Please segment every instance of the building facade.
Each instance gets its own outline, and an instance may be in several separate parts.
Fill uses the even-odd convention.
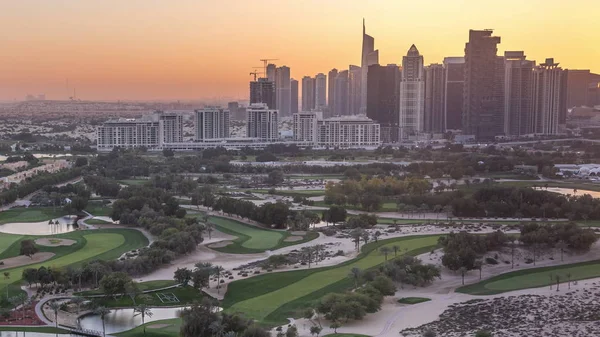
[[[274,109],[270,109],[265,103],[253,103],[246,109],[247,117],[247,137],[260,139],[266,141],[274,141],[279,138],[278,127],[278,111]]]
[[[367,83],[367,117],[373,120],[380,125],[381,135],[382,142],[387,143],[398,142],[399,110],[399,92],[400,70],[398,66],[393,64],[382,66],[377,64],[369,66],[369,75]]]
[[[300,112],[293,115],[293,135],[295,141],[304,141],[314,143],[316,144],[317,140],[317,124],[318,118],[316,112]]]
[[[339,72],[336,77],[335,84],[334,100],[335,102],[334,109],[332,112],[332,116],[338,116],[349,115],[349,70],[345,70]]]
[[[362,70],[360,66],[350,65],[348,75],[348,109],[345,113],[345,115],[359,115],[361,107],[362,91]]]
[[[431,133],[444,133],[446,127],[444,110],[445,104],[445,99],[444,95],[445,91],[445,70],[443,64],[432,64],[424,68],[425,74],[425,92],[424,115],[424,131]]]
[[[532,112],[533,94],[532,90],[533,80],[533,70],[536,62],[527,60],[523,51],[506,51],[504,57],[505,62],[504,91],[504,134],[508,136],[519,136],[534,133],[535,129],[532,123]]]
[[[271,109],[275,109],[276,105],[276,101],[275,84],[273,81],[270,81],[266,78],[260,78],[256,81],[250,81],[250,103],[265,103]]]
[[[444,60],[445,81],[444,86],[444,110],[445,130],[458,130],[462,129],[463,100],[464,88],[464,74],[465,62],[464,57],[446,57]]]
[[[206,107],[206,108],[195,110],[194,116],[195,126],[195,141],[203,141],[209,139],[215,139],[230,138],[230,112],[229,110],[217,107]]]
[[[276,107],[282,117],[291,116],[291,77],[290,68],[286,66],[276,68],[275,74],[276,100]]]
[[[361,62],[361,69],[359,97],[359,102],[358,113],[365,114],[367,107],[367,84],[369,65],[379,64],[379,55],[378,50],[375,50],[374,45],[374,38],[366,34],[366,29],[364,19],[363,20],[363,26]]]
[[[503,91],[504,83],[503,79],[504,71],[503,59],[497,56],[497,46],[501,41],[500,37],[492,36],[493,30],[469,30],[469,40],[466,44],[465,51],[465,60],[463,104],[463,114],[462,127],[465,134],[474,135],[476,139],[492,139],[496,136],[502,134],[504,125],[503,120],[504,113],[503,104]]]
[[[293,114],[298,112],[299,104],[299,94],[298,81],[294,79],[290,79],[290,89],[291,93],[290,104],[290,113]]]
[[[324,147],[355,148],[360,148],[377,147],[381,145],[380,132],[380,126],[372,120],[361,114],[356,116],[352,116],[334,117],[318,121],[317,140],[317,145]]]
[[[316,108],[315,103],[315,79],[309,76],[304,76],[302,79],[302,111],[311,111]]]
[[[183,115],[179,113],[173,112],[156,112],[159,116],[159,124],[160,140],[165,143],[172,143],[183,142]]]
[[[423,132],[424,119],[425,80],[424,76],[423,57],[419,52],[415,45],[412,45],[409,50],[406,56],[403,57],[402,68],[402,75],[400,83],[399,96],[399,140],[408,139],[409,137],[418,136]]]
[[[326,109],[327,105],[327,97],[326,99],[327,91],[327,77],[324,73],[320,73],[315,76],[314,82],[315,84],[315,109],[322,110]]]
[[[334,115],[335,109],[335,84],[338,73],[338,70],[334,68],[328,73],[328,83],[327,94],[328,92],[327,99],[328,109],[327,113],[325,117],[330,117]]]
[[[564,124],[562,115],[566,113],[566,94],[567,86],[566,73],[552,58],[548,58],[546,61],[535,68],[533,76],[533,102],[532,106],[533,110],[531,123],[535,126],[535,133],[547,135],[554,135],[559,133],[562,124]]]

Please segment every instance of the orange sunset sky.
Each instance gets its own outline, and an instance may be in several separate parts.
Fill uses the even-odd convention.
[[[349,64],[360,64],[362,18],[366,18],[367,32],[375,38],[376,48],[380,50],[380,64],[401,63],[401,58],[413,42],[424,56],[426,64],[440,62],[446,56],[462,56],[469,29],[493,29],[503,40],[498,50],[524,50],[529,59],[539,61],[552,56],[566,69],[589,69],[600,74],[600,0],[388,0],[53,0],[0,0],[0,100],[23,99],[26,94],[46,93],[48,99],[64,99],[68,96],[66,80],[77,89],[77,98],[93,100],[129,100],[231,98],[247,99],[251,67],[261,66],[260,58],[278,58],[277,64],[290,66],[294,78],[328,72],[332,68],[347,68]]]

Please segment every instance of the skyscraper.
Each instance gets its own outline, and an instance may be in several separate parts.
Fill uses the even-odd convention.
[[[320,73],[315,76],[315,108],[321,110],[327,107],[326,95],[327,93],[327,76],[322,73]]]
[[[561,120],[563,114],[566,114],[566,91],[567,83],[566,78],[567,74],[560,68],[558,63],[555,63],[553,58],[548,58],[546,61],[535,68],[533,76],[533,105],[532,124],[535,125],[535,133],[551,135],[559,133],[559,125],[565,122]]]
[[[337,73],[335,81],[335,92],[334,92],[335,110],[331,113],[335,116],[349,115],[349,70],[344,70]]]
[[[275,92],[275,82],[270,81],[266,78],[260,78],[256,81],[250,81],[250,103],[265,103],[269,108],[274,109],[276,105]]]
[[[380,124],[381,134],[381,138],[384,143],[398,142],[399,105],[398,98],[399,93],[398,82],[399,84],[400,71],[398,66],[393,64],[385,66],[381,66],[377,64],[369,66],[369,75],[367,83],[367,116]]]
[[[444,112],[445,100],[444,96],[445,78],[445,72],[443,64],[432,64],[424,68],[425,74],[425,92],[424,115],[424,131],[434,133],[443,133],[445,130],[445,118]]]
[[[506,51],[504,56],[505,64],[504,89],[504,134],[512,136],[519,136],[534,132],[534,127],[531,123],[532,105],[533,96],[532,91],[533,70],[536,62],[527,60],[523,51]]]
[[[406,139],[410,136],[417,136],[423,131],[424,115],[424,99],[425,93],[423,59],[414,43],[410,48],[406,56],[403,57],[402,68],[402,75],[400,83],[399,98],[399,126],[400,130],[399,139]]]
[[[349,67],[348,80],[348,109],[345,114],[356,115],[360,113],[361,109],[362,82],[362,68],[351,64]]]
[[[279,139],[278,130],[278,111],[273,109],[269,109],[267,105],[263,103],[253,103],[247,109],[247,137],[252,138],[258,138],[265,141],[271,141]]]
[[[269,81],[277,83],[276,82],[276,72],[277,68],[275,64],[268,64],[266,70],[266,77]]]
[[[492,36],[493,30],[469,30],[469,40],[465,48],[465,80],[463,106],[463,130],[465,134],[475,135],[476,139],[491,139],[503,133],[503,99],[502,95],[504,83],[502,79],[504,72],[502,59],[497,57],[497,46],[501,41],[500,37]]]
[[[160,112],[156,112],[159,116],[159,133],[161,137],[161,141],[165,143],[174,143],[183,142],[183,114],[176,112]]]
[[[328,112],[325,117],[329,117],[333,115],[335,110],[335,86],[336,78],[338,74],[338,70],[334,68],[328,73],[328,95],[327,99],[328,105]]]
[[[590,83],[591,85],[593,82],[593,77],[589,70],[568,70],[567,75],[567,108],[579,107],[587,105],[588,101]]]
[[[299,102],[299,96],[298,81],[294,79],[290,79],[290,89],[291,93],[290,104],[290,113],[293,114],[298,112]]]
[[[207,107],[202,109],[196,110],[194,115],[195,119],[195,141],[201,141],[209,139],[214,139],[229,138],[230,134],[230,112],[229,110],[217,107]]]
[[[315,79],[305,75],[302,79],[302,111],[310,111],[315,109]]]
[[[374,50],[374,38],[366,34],[365,22],[363,18],[363,36],[362,43],[361,66],[361,76],[360,80],[361,82],[359,98],[359,107],[358,112],[362,113],[366,113],[367,101],[367,88],[368,66],[376,64],[379,64],[379,57],[378,50]]]
[[[463,100],[464,90],[464,75],[465,61],[464,57],[448,57],[444,59],[445,76],[444,93],[444,110],[445,130],[458,130],[462,129]]]
[[[276,90],[276,106],[279,111],[281,117],[291,116],[291,105],[290,68],[286,66],[276,68],[275,80]]]
[[[228,105],[228,109],[230,112],[230,118],[234,120],[246,120],[245,109],[240,107],[238,102],[229,102]]]

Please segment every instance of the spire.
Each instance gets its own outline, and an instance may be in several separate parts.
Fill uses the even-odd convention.
[[[419,56],[419,52],[415,45],[413,44],[410,48],[407,54],[407,56]]]

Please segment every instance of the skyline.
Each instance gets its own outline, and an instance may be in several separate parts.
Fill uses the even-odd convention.
[[[291,67],[291,76],[297,80],[336,68],[342,70],[361,63],[362,19],[366,20],[367,34],[375,38],[381,64],[401,64],[403,56],[413,43],[425,58],[425,64],[441,63],[444,57],[463,55],[469,29],[494,29],[494,35],[501,37],[498,56],[509,50],[522,50],[538,64],[551,56],[566,69],[588,69],[600,73],[600,46],[594,43],[600,27],[588,14],[600,11],[600,2],[588,0],[573,1],[570,5],[559,0],[531,1],[524,5],[515,0],[504,1],[501,6],[469,0],[451,2],[429,0],[417,4],[383,0],[368,2],[369,8],[359,1],[313,1],[277,3],[265,0],[248,3],[241,1],[179,1],[176,8],[161,0],[152,2],[137,0],[118,2],[119,12],[115,11],[117,0],[79,2],[72,0],[48,2],[41,0],[25,0],[0,5],[0,39],[0,100],[22,100],[26,94],[46,94],[47,99],[66,99],[75,86],[78,98],[89,100],[195,100],[222,97],[247,99],[251,68],[261,66],[260,58],[279,58],[274,64]],[[68,77],[71,90],[65,89]],[[269,18],[268,22],[260,23],[263,17]]]

